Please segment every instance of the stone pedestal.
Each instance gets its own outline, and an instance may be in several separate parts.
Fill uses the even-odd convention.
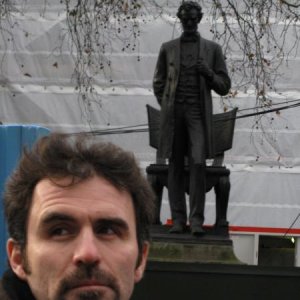
[[[189,263],[193,262],[198,263],[241,264],[234,254],[232,241],[228,238],[215,235],[208,230],[207,234],[200,237],[195,237],[188,232],[181,234],[168,234],[169,226],[162,226],[156,225],[151,228],[151,233],[152,239],[149,257],[149,261],[174,262],[185,262]]]

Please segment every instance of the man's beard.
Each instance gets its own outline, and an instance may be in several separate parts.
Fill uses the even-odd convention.
[[[66,300],[66,294],[74,288],[79,287],[82,281],[91,280],[95,281],[99,284],[108,287],[113,291],[115,295],[113,300],[120,300],[120,288],[116,280],[111,274],[106,271],[99,269],[93,265],[82,264],[72,273],[67,276],[60,282],[58,290],[53,300]],[[98,291],[81,291],[83,292],[78,292],[77,296],[78,300],[99,300],[103,299],[102,292]]]
[[[94,280],[103,286],[107,286],[113,290],[115,294],[114,300],[120,300],[120,288],[115,278],[111,274],[106,271],[99,269],[92,264],[81,264],[74,272],[70,274],[66,277],[60,282],[58,290],[53,300],[66,300],[66,294],[75,287],[79,285],[82,281],[89,280]],[[102,293],[98,291],[83,291],[78,294],[78,300],[102,300]],[[32,270],[25,251],[23,251],[22,259],[25,272],[28,275],[32,274]]]

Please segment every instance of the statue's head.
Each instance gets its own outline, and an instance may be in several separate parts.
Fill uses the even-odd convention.
[[[180,19],[184,33],[188,34],[192,34],[196,32],[197,32],[198,24],[199,24],[201,20],[203,15],[201,6],[196,2],[192,1],[184,1],[180,6],[177,13],[177,17]]]

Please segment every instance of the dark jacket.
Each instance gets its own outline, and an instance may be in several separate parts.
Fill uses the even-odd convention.
[[[172,149],[174,128],[174,105],[177,85],[180,72],[180,38],[162,44],[158,58],[153,83],[154,93],[161,107],[161,117],[160,138],[158,152],[158,156],[162,158],[170,158]],[[214,148],[212,118],[213,112],[211,90],[213,90],[220,95],[227,95],[231,86],[231,81],[228,75],[224,57],[220,45],[212,41],[200,37],[199,55],[208,65],[214,72],[213,80],[209,83],[203,76],[199,76],[200,98],[204,103],[206,151],[207,158],[214,158]]]
[[[0,282],[0,299],[3,300],[35,300],[28,285],[25,281],[21,280],[10,270],[9,270],[4,273],[4,274],[1,281]]]

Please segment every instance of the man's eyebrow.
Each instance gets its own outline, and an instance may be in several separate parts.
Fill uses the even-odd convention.
[[[99,226],[104,225],[112,225],[117,226],[126,230],[129,230],[129,226],[127,222],[120,218],[111,217],[107,217],[105,218],[97,219],[95,222],[95,224]]]
[[[43,217],[41,223],[46,225],[55,222],[59,221],[70,222],[74,222],[75,220],[74,218],[67,214],[55,212],[52,212]]]
[[[55,212],[53,212],[48,214],[43,218],[42,219],[41,223],[45,225],[47,225],[56,222],[75,222],[75,218],[67,214],[63,213]],[[114,217],[103,217],[99,218],[98,218],[93,222],[96,226],[111,225],[117,226],[126,230],[129,230],[129,226],[127,222],[120,218]]]

